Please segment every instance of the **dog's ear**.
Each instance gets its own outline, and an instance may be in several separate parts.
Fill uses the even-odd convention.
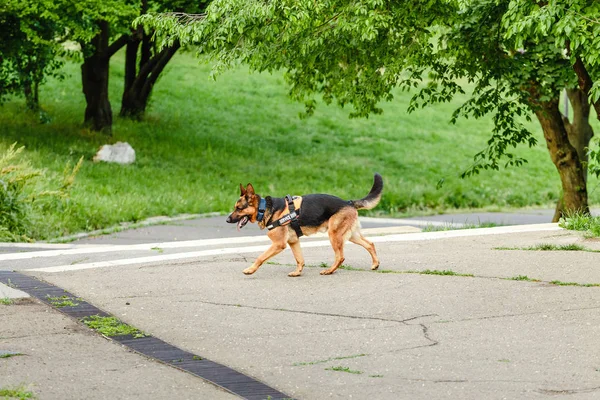
[[[252,196],[255,195],[255,191],[251,183],[248,183],[247,187],[246,188],[246,193],[248,196]]]
[[[240,193],[241,191],[240,197],[245,195],[246,194],[246,190],[240,182]]]

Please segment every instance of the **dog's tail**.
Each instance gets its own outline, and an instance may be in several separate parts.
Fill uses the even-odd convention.
[[[381,198],[382,193],[383,189],[383,181],[382,176],[375,172],[373,185],[367,196],[359,200],[351,200],[351,204],[357,209],[371,209],[377,206]]]

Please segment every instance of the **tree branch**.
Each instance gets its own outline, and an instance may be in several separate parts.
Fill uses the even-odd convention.
[[[202,20],[206,18],[207,13],[193,14],[189,14],[181,12],[168,12],[160,14],[160,15],[173,18],[177,20],[177,22],[183,25],[188,25],[188,24],[197,22]]]
[[[167,64],[180,47],[180,44],[177,40],[172,46],[163,50],[157,57],[157,61],[152,69],[151,73],[146,81],[143,86],[141,94],[143,98],[146,98],[150,93],[154,84]]]
[[[124,91],[126,91],[134,84],[136,76],[137,70],[137,64],[136,66],[138,47],[139,49],[140,40],[136,38],[132,38],[132,40],[127,44],[126,51],[125,71],[124,78]]]
[[[103,52],[103,56],[108,58],[112,57],[115,53],[128,43],[130,39],[130,35],[125,34],[120,37],[114,42],[106,48],[107,49]]]
[[[589,93],[593,85],[593,82],[583,62],[579,56],[577,56],[573,68],[577,76],[580,89],[584,92],[585,95],[589,97]],[[592,104],[596,112],[598,118],[600,121],[600,102],[597,101]]]
[[[578,85],[581,90],[585,96],[589,99],[590,91],[593,85],[593,81],[588,72],[580,56],[575,56],[575,62],[573,65],[573,69],[576,74],[578,81]],[[596,112],[597,117],[600,121],[600,102],[597,101],[592,104]],[[571,51],[570,40],[566,40],[566,47],[567,55],[571,58]]]

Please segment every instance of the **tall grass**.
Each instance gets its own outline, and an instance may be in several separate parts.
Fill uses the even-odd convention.
[[[303,106],[290,101],[281,74],[250,74],[243,68],[226,73],[215,82],[209,79],[210,68],[188,54],[178,54],[156,86],[148,114],[142,123],[116,118],[111,139],[81,128],[85,104],[81,88],[78,65],[66,64],[67,79],[60,81],[51,80],[42,89],[41,100],[50,121],[44,124],[24,110],[22,99],[15,99],[0,107],[0,153],[15,141],[25,146],[24,158],[35,168],[45,170],[48,176],[59,176],[67,161],[74,163],[82,156],[85,160],[73,186],[68,209],[45,220],[52,224],[44,232],[37,230],[35,238],[48,238],[83,230],[97,229],[125,221],[135,221],[151,216],[229,210],[237,194],[238,184],[252,182],[259,193],[277,195],[326,192],[350,199],[362,197],[369,191],[375,170],[384,176],[385,187],[381,205],[373,212],[400,215],[468,208],[499,208],[550,205],[559,197],[560,181],[539,133],[540,146],[516,150],[530,162],[522,168],[487,172],[463,181],[458,175],[471,164],[473,154],[485,147],[491,127],[490,120],[461,120],[455,126],[448,123],[452,111],[460,103],[444,104],[406,114],[410,94],[397,92],[394,101],[383,105],[384,114],[364,120],[347,119],[348,110],[321,106],[310,119],[297,118]],[[136,164],[125,166],[91,162],[92,157],[103,143],[127,141],[136,149]],[[123,55],[118,53],[111,65],[110,95],[114,113],[118,114],[123,77]],[[442,177],[446,182],[440,190],[435,186]],[[590,199],[597,203],[600,197],[596,190]],[[598,179],[591,177],[590,188],[598,185]]]
[[[586,237],[600,237],[600,216],[595,217],[581,213],[573,213],[567,215],[559,220],[559,226],[569,230],[582,231]]]
[[[82,159],[71,169],[70,163],[67,164],[60,179],[45,176],[44,171],[34,168],[25,160],[19,158],[25,147],[17,147],[15,142],[0,155],[0,241],[28,241],[36,237],[42,237],[54,233],[52,221],[57,216],[62,215],[69,209],[70,191],[77,173],[84,159]]]

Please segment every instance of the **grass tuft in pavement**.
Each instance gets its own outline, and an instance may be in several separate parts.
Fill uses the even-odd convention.
[[[431,270],[427,269],[422,271],[418,270],[387,270],[381,269],[373,271],[372,270],[355,268],[350,266],[343,265],[338,268],[341,269],[353,271],[376,273],[383,274],[418,274],[427,275],[450,276],[466,277],[490,279],[494,279],[509,280],[529,282],[547,283],[552,285],[561,286],[595,287],[599,287],[600,283],[588,283],[566,282],[555,280],[549,282],[534,278],[530,278],[526,275],[520,275],[508,278],[502,277],[477,276],[469,273],[460,273],[450,270]],[[522,248],[495,248],[499,250],[527,250]],[[327,264],[321,263],[318,267],[327,267]],[[598,252],[599,251],[589,249],[584,251]],[[315,267],[312,265],[307,265],[307,267]],[[289,266],[293,266],[293,264],[288,264]]]
[[[559,224],[560,227],[570,230],[579,231],[583,231],[585,236],[589,238],[592,237],[600,237],[600,216],[595,217],[581,213],[573,213],[564,217],[560,219]]]
[[[131,335],[135,338],[140,338],[150,336],[136,328],[119,321],[116,317],[103,317],[96,315],[83,318],[82,322],[92,329],[93,329],[102,334],[109,337],[114,336]]]
[[[338,366],[334,366],[336,367],[325,368],[325,370],[329,370],[333,371],[344,372],[352,374],[360,374],[364,373],[362,371],[352,370],[348,367]]]
[[[562,286],[567,286],[588,287],[600,287],[600,283],[587,283],[567,282],[563,282],[558,280],[554,280],[549,282],[551,285]]]
[[[578,244],[574,244],[558,245],[547,243],[542,243],[534,246],[524,247],[497,247],[493,249],[498,250],[513,250],[536,251],[575,251],[596,252],[600,252],[600,250],[595,250]]]
[[[15,400],[36,399],[34,393],[21,386],[15,388],[5,387],[0,387],[0,399]]]
[[[56,296],[54,297],[47,295],[47,299],[53,306],[57,308],[70,307],[74,307],[79,305],[80,304],[76,301],[80,301],[80,299],[79,299],[65,295],[61,296]]]
[[[410,271],[410,273],[414,273],[428,275],[432,275],[451,276],[471,277],[475,276],[472,274],[458,273],[451,270],[433,270],[425,269],[427,270],[419,271]]]
[[[22,356],[25,354],[16,352],[14,353],[0,353],[0,359],[10,358],[13,357]]]
[[[509,280],[521,281],[536,282],[541,282],[541,280],[533,278],[530,278],[526,275],[520,275],[510,278],[506,278]]]
[[[381,269],[373,270],[368,270],[357,268],[343,264],[337,269],[352,271],[366,272],[370,272],[384,274],[416,274],[429,275],[450,276],[471,277],[475,276],[472,274],[464,273],[460,273],[450,270],[432,270],[428,269],[422,270],[407,270],[401,271]],[[329,267],[329,265],[325,263],[321,263],[318,267],[325,268]]]
[[[13,300],[7,297],[5,298],[0,298],[0,305],[12,305],[14,303]]]

